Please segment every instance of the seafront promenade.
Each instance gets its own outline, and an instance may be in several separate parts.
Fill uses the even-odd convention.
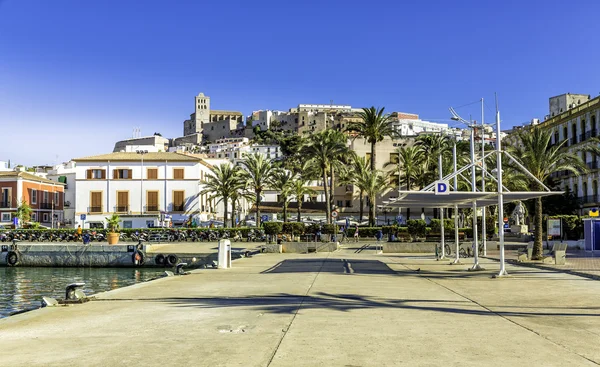
[[[11,366],[115,366],[119,365],[138,366],[192,365],[207,366],[476,366],[592,366],[600,363],[600,313],[597,301],[600,288],[599,281],[553,271],[508,265],[509,278],[490,279],[498,268],[498,262],[483,259],[482,263],[488,270],[480,272],[466,272],[467,265],[450,266],[448,261],[435,261],[432,255],[410,254],[377,254],[360,246],[348,246],[331,254],[262,254],[234,261],[232,269],[222,270],[208,269],[194,270],[190,275],[165,278],[97,295],[95,301],[68,307],[46,308],[0,320],[0,338],[3,350],[2,365]]]

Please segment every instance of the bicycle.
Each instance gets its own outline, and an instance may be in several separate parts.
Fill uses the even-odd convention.
[[[453,247],[448,244],[445,244],[444,251],[446,256],[449,257],[452,255],[452,249]],[[459,250],[459,257],[464,258],[466,258],[470,256],[467,252],[463,247],[460,247]]]

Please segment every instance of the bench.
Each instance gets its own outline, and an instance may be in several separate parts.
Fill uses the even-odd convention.
[[[567,244],[565,243],[555,243],[552,248],[551,256],[548,256],[554,259],[554,261],[555,265],[565,265],[566,263],[566,256]]]
[[[520,261],[531,260],[533,251],[533,242],[530,243],[529,242],[525,251],[519,251],[518,257],[518,261]]]

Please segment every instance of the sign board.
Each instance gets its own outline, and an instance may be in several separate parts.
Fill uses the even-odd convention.
[[[261,218],[261,222],[265,222],[268,221],[268,216],[266,215],[262,215]]]
[[[599,208],[593,208],[589,210],[589,216],[592,217],[598,217],[600,213],[598,209]]]
[[[13,224],[14,226],[18,226],[19,224],[19,219],[16,217],[14,217],[13,220]]]
[[[331,214],[332,217],[335,218],[338,216],[338,212],[337,211],[333,211]]]
[[[560,237],[561,235],[561,219],[548,219],[547,222],[547,232],[548,236],[555,236]]]
[[[439,180],[441,181],[435,181],[435,195],[449,195],[449,185],[448,181]]]
[[[86,214],[81,214],[80,216],[80,220],[85,221],[86,219]]]
[[[510,228],[509,224],[508,223],[504,223],[504,226],[503,227],[507,229]]]

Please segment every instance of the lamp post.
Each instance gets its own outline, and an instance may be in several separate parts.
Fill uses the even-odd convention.
[[[143,182],[144,170],[143,172],[144,164],[144,155],[148,153],[148,150],[136,150],[136,153],[141,155],[141,164],[140,185],[140,215],[144,215],[143,204]]]

